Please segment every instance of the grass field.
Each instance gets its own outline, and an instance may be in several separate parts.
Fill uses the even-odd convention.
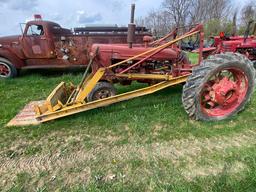
[[[86,112],[37,126],[7,128],[5,125],[28,101],[44,99],[57,84],[61,81],[78,83],[82,74],[54,73],[47,77],[44,73],[37,73],[33,75],[26,73],[19,78],[10,80],[0,81],[0,191],[135,191],[252,191],[256,191],[256,100],[255,95],[246,109],[237,116],[231,119],[219,122],[199,122],[190,120],[184,110],[181,101],[182,86],[177,86],[143,97]],[[144,86],[136,83],[129,87],[117,86],[118,91],[122,92]]]

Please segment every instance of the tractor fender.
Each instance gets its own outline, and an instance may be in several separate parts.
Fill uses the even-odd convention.
[[[10,61],[15,67],[15,68],[19,69],[23,67],[25,64],[24,60],[23,60],[20,58],[14,53],[5,48],[0,48],[0,57],[3,58],[4,58]]]

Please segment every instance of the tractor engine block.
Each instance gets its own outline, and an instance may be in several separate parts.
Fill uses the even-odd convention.
[[[133,73],[150,74],[163,74],[170,73],[172,72],[172,68],[173,62],[171,61],[165,60],[167,61],[149,61],[145,62],[140,65],[133,68],[128,71],[127,73]],[[138,61],[134,61],[126,65],[121,65],[115,68],[113,68],[113,72],[117,73],[121,73],[124,70],[130,65],[130,66],[136,62]]]

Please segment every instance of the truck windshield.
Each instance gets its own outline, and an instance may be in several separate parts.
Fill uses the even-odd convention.
[[[41,25],[30,25],[27,31],[27,35],[32,36],[39,36],[44,35],[44,33],[43,26]]]

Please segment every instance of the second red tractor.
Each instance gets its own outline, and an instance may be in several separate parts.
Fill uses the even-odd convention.
[[[254,63],[254,66],[256,66],[256,22],[252,20],[248,23],[244,36],[226,36],[224,32],[221,32],[219,36],[211,37],[212,41],[211,46],[203,49],[203,54],[204,58],[206,58],[210,55],[211,55],[228,52],[239,53],[244,55]]]

